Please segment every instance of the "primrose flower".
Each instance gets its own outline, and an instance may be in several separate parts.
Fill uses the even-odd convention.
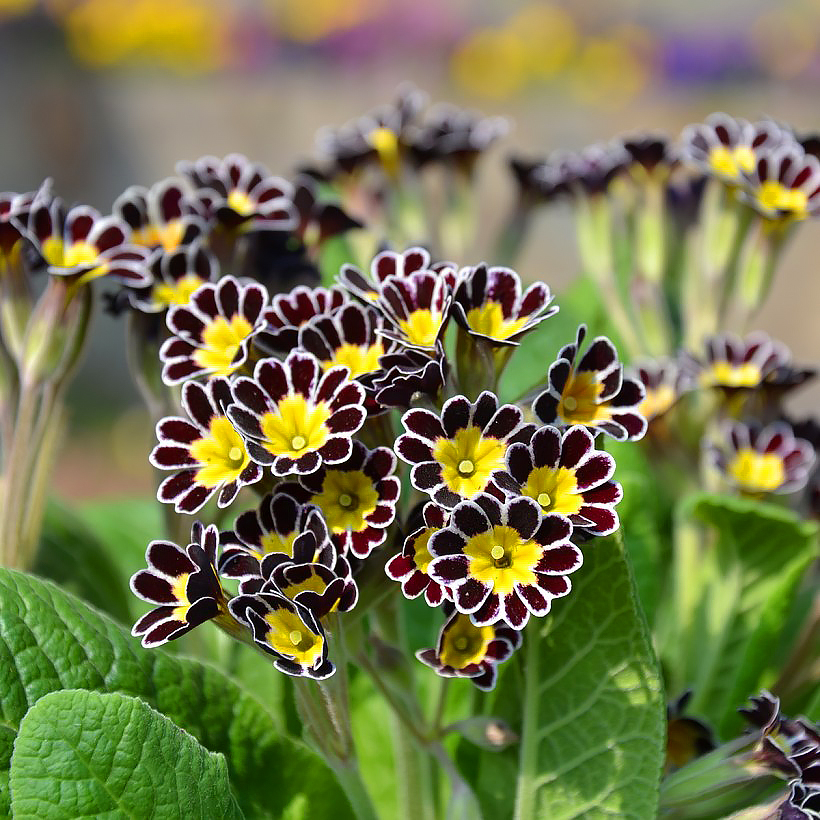
[[[789,797],[777,808],[777,817],[783,820],[817,820],[820,816],[820,785],[816,784],[808,785],[796,779],[790,783]]]
[[[229,610],[234,617],[251,628],[255,644],[273,657],[273,664],[279,670],[289,675],[298,677],[302,676],[320,680],[327,678],[334,673],[335,667],[328,658],[328,649],[324,631],[317,617],[306,607],[278,593],[269,591],[252,594],[240,594],[229,601]]]
[[[692,695],[692,690],[687,690],[676,700],[667,706],[667,726],[666,763],[667,767],[679,767],[713,750],[716,746],[713,733],[709,726],[701,721],[684,715],[685,708]]]
[[[193,292],[188,304],[174,306],[167,312],[166,323],[173,336],[164,342],[160,350],[160,357],[163,362],[163,380],[171,386],[193,377],[229,376],[242,366],[248,357],[251,337],[261,330],[263,323],[261,316],[268,299],[267,289],[256,283],[241,284],[234,276],[225,276],[215,283],[206,283]]]
[[[630,377],[640,382],[644,389],[645,397],[637,406],[637,412],[650,423],[655,419],[667,413],[692,386],[692,380],[676,360],[667,358],[642,361],[628,371]]]
[[[432,579],[428,573],[430,562],[434,559],[429,550],[429,542],[432,535],[447,525],[448,511],[432,502],[427,502],[423,509],[423,526],[411,532],[405,540],[401,551],[390,559],[384,568],[388,577],[401,583],[404,596],[409,599],[415,599],[423,593],[426,601],[430,606],[438,606],[445,598],[449,598],[449,590]]]
[[[413,466],[410,477],[413,486],[444,507],[452,508],[460,501],[487,491],[492,483],[512,492],[517,491],[517,485],[507,471],[505,460],[509,446],[515,442],[528,442],[535,426],[524,423],[522,411],[515,405],[499,405],[497,397],[485,390],[473,404],[465,396],[456,396],[445,402],[440,417],[428,410],[418,408],[407,411],[401,419],[407,432],[398,437],[394,449],[400,458]]]
[[[30,192],[22,194],[7,192],[0,193],[0,274],[10,262],[13,253],[19,252],[20,247],[19,242],[26,234],[26,228],[31,207],[37,196],[43,196],[51,182],[47,180],[38,192]]]
[[[303,285],[298,285],[286,293],[277,294],[272,297],[270,306],[265,309],[263,317],[266,324],[262,331],[255,337],[254,344],[262,350],[272,353],[286,353],[298,346],[299,329],[315,317],[327,315],[344,306],[348,301],[346,293],[340,288],[335,286],[328,289],[322,287],[310,288]]]
[[[469,678],[481,691],[492,691],[496,682],[498,664],[507,660],[522,643],[521,633],[500,621],[493,624],[476,626],[467,615],[452,611],[440,632],[436,648],[416,651],[416,657],[443,677],[454,677]]]
[[[816,214],[820,209],[820,160],[816,157],[805,153],[799,145],[786,143],[766,155],[758,157],[754,167],[745,174],[746,184],[739,194],[747,203],[765,218],[769,220],[782,220],[787,219],[800,220]]]
[[[191,514],[197,511],[216,493],[218,507],[226,507],[234,500],[241,487],[255,483],[262,477],[262,468],[251,460],[242,437],[235,429],[224,412],[232,397],[229,382],[218,376],[205,386],[195,382],[187,382],[182,388],[182,405],[189,418],[167,417],[157,422],[156,433],[159,442],[150,455],[151,464],[161,470],[174,470],[173,474],[162,482],[157,493],[158,500],[164,503],[173,503],[177,512]]]
[[[491,267],[482,264],[461,273],[453,301],[453,318],[471,336],[482,340],[494,347],[517,345],[523,336],[533,330],[543,321],[558,312],[558,306],[550,306],[552,299],[548,286],[541,282],[530,285],[523,293],[520,278],[511,268]]]
[[[706,444],[706,459],[728,483],[744,494],[757,495],[768,493],[788,493],[796,491],[805,485],[815,457],[814,449],[809,442],[795,437],[791,426],[784,422],[778,422],[762,427],[758,424],[746,424],[738,422],[725,422],[720,429],[720,440]]]
[[[323,464],[338,464],[350,458],[353,447],[351,437],[363,425],[366,415],[363,405],[365,396],[363,386],[350,380],[348,367],[339,366],[323,370],[321,363],[313,355],[293,350],[284,362],[273,359],[264,359],[257,363],[253,378],[239,377],[233,384],[234,403],[228,408],[228,416],[245,439],[250,456],[260,465],[270,465],[275,476],[283,476],[293,473],[304,475],[315,471]]]
[[[92,207],[77,205],[66,211],[61,199],[43,195],[35,197],[30,209],[28,223],[28,236],[33,240],[35,249],[45,262],[50,274],[71,277],[80,285],[102,277],[113,279],[131,287],[142,287],[150,284],[151,280],[147,265],[149,255],[147,250],[131,243],[129,226],[119,218],[111,216],[104,217]]]
[[[559,170],[547,161],[543,159],[534,160],[516,156],[511,158],[508,163],[517,185],[519,199],[522,206],[548,203],[554,200],[560,195],[568,192],[563,175]]]
[[[386,529],[394,520],[401,487],[399,479],[395,477],[396,459],[392,451],[383,446],[370,451],[361,442],[353,440],[351,454],[345,461],[328,466],[321,466],[313,472],[299,477],[300,484],[310,495],[303,501],[319,507],[338,550],[343,556],[349,552],[358,558],[366,558],[375,548],[383,543],[386,537]]]
[[[450,369],[441,341],[438,341],[432,357],[425,352],[409,348],[397,348],[386,354],[380,360],[382,371],[373,377],[372,385],[377,406],[394,407],[408,408],[415,396],[428,396],[433,399],[437,397],[446,382]]]
[[[227,601],[216,572],[215,563],[219,538],[215,525],[204,528],[200,522],[194,522],[191,534],[191,543],[184,549],[168,541],[151,541],[146,552],[147,568],[134,573],[130,583],[132,591],[140,598],[158,606],[137,621],[132,630],[133,636],[142,636],[142,645],[147,648],[156,647],[175,639],[208,620],[218,618],[230,621],[227,608]]]
[[[354,295],[366,302],[372,303],[378,300],[382,284],[391,276],[404,277],[419,271],[431,269],[430,254],[422,247],[412,247],[400,253],[390,250],[383,250],[373,258],[370,267],[370,277],[365,276],[360,269],[351,264],[343,264],[338,278],[341,284]]]
[[[620,175],[630,162],[630,155],[619,141],[614,140],[609,142],[590,145],[577,152],[557,152],[548,158],[547,165],[550,169],[547,173],[553,174],[560,182],[562,189],[575,194],[582,193],[589,196],[599,196],[605,193],[614,179]]]
[[[115,201],[112,209],[114,214],[131,227],[131,242],[136,245],[169,253],[188,245],[197,238],[206,234],[208,227],[195,202],[189,198],[180,180],[172,178],[165,178],[148,189],[142,186],[130,186]]]
[[[583,559],[580,550],[569,541],[573,526],[567,517],[553,513],[543,514],[538,503],[528,497],[516,497],[503,503],[491,495],[481,494],[472,501],[463,501],[455,507],[445,528],[431,535],[429,550],[435,557],[428,568],[431,578],[450,588],[457,611],[470,615],[474,625],[482,626],[504,621],[516,630],[523,629],[531,615],[542,616],[549,612],[552,599],[569,593],[572,585],[566,576],[580,567]]]
[[[623,497],[621,485],[612,480],[616,463],[610,454],[595,449],[595,439],[584,426],[574,426],[562,432],[551,425],[537,429],[529,444],[518,443],[510,445],[506,458],[509,472],[519,485],[521,494],[535,500],[544,513],[553,512],[568,516],[575,527],[599,536],[609,535],[618,529],[619,521],[615,506]]]
[[[664,136],[650,135],[642,135],[625,138],[622,142],[623,146],[629,155],[631,160],[629,168],[631,174],[636,177],[636,172],[639,168],[644,179],[648,176],[667,175],[679,162],[678,152],[672,142]]]
[[[646,431],[647,422],[637,409],[645,397],[641,383],[623,375],[623,365],[619,362],[617,352],[611,341],[605,336],[596,337],[581,358],[575,362],[586,334],[586,325],[581,325],[578,330],[576,340],[559,351],[557,359],[549,368],[547,389],[538,395],[533,404],[533,411],[541,422],[561,426],[583,424],[595,432],[603,432],[620,441],[640,439]]]
[[[293,186],[280,177],[272,176],[264,166],[258,163],[253,163],[241,154],[233,153],[221,159],[213,156],[204,156],[194,162],[183,161],[177,164],[177,172],[193,186],[197,196],[202,196],[210,214],[226,229],[244,232],[263,230],[282,231],[291,231],[298,225],[293,200]]]
[[[317,196],[315,181],[309,175],[302,173],[297,179],[294,190],[293,203],[296,209],[298,223],[295,228],[295,233],[307,247],[320,246],[325,240],[351,230],[364,227],[362,223],[348,215],[338,204],[324,201]]]

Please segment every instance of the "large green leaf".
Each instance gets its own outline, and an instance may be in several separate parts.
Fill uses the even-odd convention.
[[[77,689],[54,692],[43,697],[28,711],[20,725],[11,765],[12,811],[17,820],[70,820],[108,816],[169,820],[181,817],[212,817],[238,820],[243,816],[232,795],[224,756],[207,751],[197,740],[137,698],[116,694],[102,694]]]
[[[675,625],[664,651],[674,692],[690,686],[694,691],[690,712],[715,722],[723,738],[733,737],[743,724],[735,710],[775,677],[778,649],[790,639],[783,633],[796,590],[817,551],[817,525],[804,521],[787,509],[760,501],[699,494],[686,500],[679,510],[675,551]]]
[[[111,620],[50,583],[16,572],[0,569],[0,723],[16,730],[28,709],[42,696],[61,689],[74,688],[137,695],[198,739],[206,749],[225,754],[233,785],[243,810],[252,817],[279,817],[287,810],[290,818],[351,817],[347,801],[328,767],[308,748],[280,734],[269,711],[216,668],[157,650],[147,651]]]
[[[520,744],[500,753],[483,752],[474,780],[485,816],[502,820],[513,815],[519,820],[601,817],[646,818],[655,816],[664,751],[665,709],[658,668],[637,599],[633,579],[620,536],[593,541],[584,549],[584,565],[572,576],[573,588],[569,596],[554,602],[552,615],[534,621],[527,627],[518,663],[513,659],[504,673],[489,711],[507,720],[521,736]]]

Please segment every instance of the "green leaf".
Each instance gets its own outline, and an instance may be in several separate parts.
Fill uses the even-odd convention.
[[[215,817],[238,820],[244,816],[232,796],[224,755],[208,752],[190,735],[138,699],[118,694],[102,694],[80,690],[66,690],[45,695],[29,710],[20,725],[11,765],[12,810],[16,819],[53,820],[113,816],[139,818]]]
[[[554,602],[551,616],[533,620],[525,631],[524,646],[505,670],[488,711],[507,720],[521,736],[520,745],[498,753],[482,753],[475,784],[486,817],[507,817],[515,800],[515,819],[594,817],[648,818],[656,815],[659,783],[664,756],[665,706],[658,668],[645,623],[637,603],[634,583],[620,536],[594,540],[584,549],[584,564],[572,577],[573,588],[569,596]]]
[[[119,571],[102,542],[79,517],[57,502],[50,501],[46,510],[41,540],[33,569],[35,573],[59,583],[61,587],[70,590],[123,623],[131,621],[133,614],[129,604],[133,597],[125,580],[127,576]]]
[[[146,650],[110,619],[49,583],[14,571],[0,570],[0,722],[15,730],[28,709],[42,696],[61,689],[76,688],[105,692],[118,692],[138,696],[191,734],[210,751],[224,753],[241,808],[251,817],[279,817],[288,810],[290,818],[352,817],[348,804],[330,769],[307,747],[280,734],[269,711],[219,670],[193,660],[177,658],[161,650]],[[304,812],[295,812],[295,805],[303,805]]]
[[[12,728],[0,724],[0,816],[5,817],[11,817],[11,807],[9,787],[9,769],[16,733]]]
[[[689,712],[714,722],[723,738],[733,737],[744,723],[736,711],[753,694],[773,681],[778,650],[790,638],[783,633],[796,590],[817,551],[817,525],[803,521],[788,509],[755,500],[699,494],[684,501],[679,511],[675,549],[675,621],[678,627],[663,651],[675,692],[690,685],[694,692]],[[704,535],[704,527],[714,535],[712,540]]]

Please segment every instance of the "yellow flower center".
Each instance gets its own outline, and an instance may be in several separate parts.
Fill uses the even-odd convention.
[[[701,386],[708,387],[712,386],[729,387],[743,387],[752,388],[758,386],[762,381],[763,377],[760,369],[756,364],[749,362],[738,365],[734,365],[728,362],[716,362],[700,374],[700,380]]]
[[[467,322],[470,328],[474,331],[495,339],[507,339],[521,329],[526,324],[527,318],[513,319],[505,319],[500,303],[495,302],[489,302],[479,307],[473,308],[467,312]]]
[[[597,373],[590,371],[571,373],[564,388],[562,396],[557,409],[558,417],[566,424],[579,424],[594,425],[611,418],[611,414],[607,405],[597,403],[604,386],[597,380]]]
[[[80,283],[84,283],[105,274],[108,269],[108,264],[95,265],[99,258],[99,252],[95,247],[84,241],[76,242],[68,246],[60,238],[50,238],[43,241],[41,245],[41,251],[48,264],[57,267],[84,267],[95,266],[84,272],[80,278]]]
[[[152,248],[162,247],[165,251],[170,252],[178,248],[182,240],[184,232],[184,225],[181,219],[174,219],[164,224],[150,224],[132,233],[131,243],[145,247]]]
[[[376,151],[380,162],[385,171],[392,176],[396,176],[399,170],[400,164],[399,142],[396,134],[388,128],[381,126],[372,130],[369,135],[369,142]]]
[[[190,446],[191,456],[204,466],[196,472],[195,482],[209,488],[214,488],[225,482],[236,480],[248,464],[250,460],[241,437],[226,417],[214,417],[209,424],[209,435],[195,441]]]
[[[325,424],[332,414],[324,401],[313,406],[301,394],[291,394],[280,400],[275,412],[266,412],[261,418],[261,428],[264,438],[262,444],[271,454],[297,459],[309,452],[317,450],[327,442],[330,432]]]
[[[232,363],[242,342],[249,336],[252,330],[252,326],[248,320],[239,315],[234,315],[229,323],[224,317],[218,316],[205,327],[202,334],[202,341],[203,347],[195,350],[193,358],[197,364],[215,375],[224,376],[230,375],[238,367]]]
[[[563,467],[536,467],[529,475],[526,483],[521,489],[522,494],[536,500],[545,512],[553,512],[569,515],[578,513],[583,503],[583,498],[578,492],[576,479],[573,471]]]
[[[741,171],[750,172],[754,170],[756,158],[754,152],[750,146],[744,145],[739,145],[734,148],[729,148],[719,144],[711,149],[708,160],[711,168],[722,175],[737,177]]]
[[[442,314],[434,313],[428,309],[420,309],[411,313],[406,320],[399,320],[399,326],[410,343],[417,346],[431,348],[435,346],[436,339],[443,320]]]
[[[808,215],[808,197],[804,191],[797,189],[791,189],[774,180],[770,180],[763,183],[756,193],[756,197],[762,206],[768,209],[789,212],[799,218],[803,218]]]
[[[296,538],[300,533],[296,531],[286,534],[282,534],[275,532],[265,533],[261,539],[261,543],[263,555],[275,552],[285,554],[292,558],[293,556],[293,544]],[[261,556],[257,552],[257,558]]]
[[[416,539],[413,545],[414,551],[413,560],[417,569],[426,575],[430,563],[433,559],[428,547],[430,539],[434,533],[438,531],[437,528],[428,528],[424,529]]]
[[[728,466],[728,472],[740,489],[750,493],[773,492],[785,483],[786,477],[785,467],[782,458],[778,455],[773,453],[769,454],[760,453],[750,448],[742,448],[737,453],[734,459]]]
[[[162,282],[158,283],[154,286],[153,295],[154,302],[164,307],[169,307],[173,305],[183,305],[188,304],[192,295],[201,284],[203,284],[203,280],[194,274],[188,274],[171,284]]]
[[[506,446],[502,440],[491,437],[483,437],[480,428],[473,426],[457,431],[453,439],[437,438],[433,448],[433,458],[441,465],[444,482],[451,491],[464,498],[470,498],[486,489],[493,471],[505,469]]]
[[[458,614],[448,628],[444,638],[440,658],[442,663],[455,669],[462,669],[471,664],[478,664],[485,658],[489,644],[494,639],[494,628],[490,626],[476,627],[470,620],[469,616]]]
[[[304,580],[297,583],[288,585],[281,587],[282,594],[290,600],[294,600],[296,596],[302,592],[307,591],[315,592],[320,595],[327,589],[327,583],[315,572],[311,571],[311,574]],[[336,611],[338,605],[338,600],[329,611]]]
[[[242,216],[249,216],[255,212],[256,206],[246,192],[240,190],[234,189],[229,194],[227,198],[227,206]]]
[[[535,584],[537,579],[534,570],[542,556],[542,547],[533,541],[524,541],[514,528],[506,526],[494,526],[492,530],[478,535],[470,539],[464,549],[464,554],[469,558],[469,576],[483,583],[491,585],[494,592],[504,596],[513,591],[515,584]]]
[[[378,500],[378,494],[371,479],[361,470],[346,471],[327,469],[321,491],[311,500],[321,509],[329,528],[335,535],[346,531],[355,532],[363,531],[368,525],[364,519],[375,510]]]
[[[266,636],[266,641],[273,649],[281,654],[292,658],[298,663],[305,666],[313,666],[322,655],[324,643],[322,636],[315,634],[307,628],[297,614],[282,609],[272,613],[267,614],[264,618],[270,629]]]
[[[675,389],[669,385],[662,385],[656,388],[647,388],[645,398],[638,406],[637,411],[648,420],[654,419],[668,411],[675,403],[677,396]]]
[[[175,599],[181,603],[173,609],[173,616],[178,619],[185,621],[190,605],[187,596],[187,583],[191,573],[184,573],[173,581],[172,586],[172,593]]]
[[[322,362],[323,368],[327,369],[333,366],[344,365],[350,369],[350,377],[355,378],[360,375],[378,370],[380,366],[379,359],[384,353],[382,342],[377,342],[371,346],[360,346],[348,343],[341,345],[334,353],[333,358]]]

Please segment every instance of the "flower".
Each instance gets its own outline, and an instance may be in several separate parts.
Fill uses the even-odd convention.
[[[767,119],[753,124],[717,111],[708,116],[704,123],[689,125],[683,131],[681,137],[681,150],[683,158],[702,171],[730,184],[739,184],[742,180],[742,175],[753,171],[759,157],[765,156],[790,137],[775,123]]]
[[[221,159],[213,156],[204,156],[194,162],[183,161],[177,164],[177,170],[194,188],[209,216],[213,215],[224,228],[244,232],[263,230],[284,231],[294,230],[297,224],[296,212],[292,201],[293,187],[284,179],[271,175],[263,165],[252,162],[243,155],[234,152]]]
[[[521,487],[521,494],[535,500],[544,513],[553,512],[568,516],[574,526],[598,536],[609,535],[618,529],[619,521],[615,506],[623,497],[621,485],[611,480],[615,470],[615,462],[610,454],[595,449],[595,439],[584,426],[574,426],[562,432],[551,425],[537,429],[529,444],[518,443],[510,445],[506,456],[508,471]]]
[[[321,466],[314,472],[299,477],[300,484],[311,495],[306,501],[321,510],[339,552],[344,555],[350,552],[358,558],[365,558],[385,540],[387,527],[393,522],[401,487],[399,479],[395,477],[396,458],[388,448],[380,447],[370,450],[358,441],[353,441],[351,453],[345,461],[331,466]]]
[[[817,820],[820,816],[820,784],[807,785],[796,779],[790,783],[790,790],[788,798],[777,807],[776,817],[782,820]]]
[[[664,136],[648,135],[641,135],[624,139],[622,143],[631,159],[630,172],[639,179],[657,175],[667,175],[679,162],[678,152],[672,142]],[[639,168],[642,173],[636,175]]]
[[[520,632],[499,621],[494,624],[476,626],[467,615],[452,611],[440,632],[436,648],[416,651],[416,657],[443,677],[454,677],[469,678],[481,691],[490,691],[494,688],[497,676],[497,665],[506,660],[520,647],[522,640]]]
[[[702,721],[689,717],[684,716],[685,708],[691,697],[693,691],[687,690],[677,699],[667,706],[667,722],[666,765],[679,767],[713,750],[716,746],[713,733],[710,727]]]
[[[576,196],[580,193],[590,196],[599,196],[606,193],[611,183],[630,163],[631,159],[630,155],[619,141],[589,145],[577,152],[554,152],[547,160],[540,172],[547,180],[552,179],[557,187]]]
[[[18,253],[21,248],[20,240],[27,235],[26,229],[32,204],[38,196],[47,196],[51,180],[46,180],[39,191],[20,194],[11,192],[0,193],[0,275],[11,263],[12,255]]]
[[[175,639],[208,620],[218,618],[229,621],[226,599],[215,569],[218,533],[214,525],[204,528],[200,522],[194,522],[191,533],[191,543],[184,549],[168,541],[151,541],[146,552],[147,569],[140,570],[131,577],[130,586],[136,596],[157,606],[137,621],[132,630],[133,636],[142,636],[142,645],[147,648],[156,647]]]
[[[202,284],[192,295],[188,304],[174,306],[167,313],[166,324],[174,336],[164,342],[160,350],[160,357],[163,362],[163,380],[170,386],[190,378],[204,375],[208,378],[232,375],[248,358],[250,338],[263,328],[262,312],[268,300],[268,294],[264,287],[256,283],[241,284],[234,276],[224,276],[218,282]]]
[[[637,440],[643,436],[648,424],[636,409],[645,396],[642,385],[636,380],[623,376],[623,365],[619,362],[617,352],[611,341],[605,336],[596,337],[576,365],[576,359],[586,334],[586,325],[580,325],[575,343],[567,345],[559,351],[557,359],[548,369],[548,388],[538,395],[532,405],[534,413],[542,423],[563,426],[582,424],[596,432],[601,431],[618,440]]]
[[[429,540],[434,533],[446,526],[448,511],[433,502],[427,502],[423,509],[423,520],[424,526],[414,530],[405,539],[401,552],[393,556],[386,564],[385,570],[388,577],[401,583],[404,596],[410,600],[416,598],[423,593],[426,601],[430,606],[437,606],[450,595],[448,589],[432,579],[428,573],[430,562],[434,559],[429,550]]]
[[[450,509],[463,499],[469,499],[487,490],[492,482],[513,492],[518,487],[506,471],[505,459],[508,447],[516,441],[527,442],[535,426],[523,422],[522,410],[512,404],[499,407],[497,396],[485,390],[473,404],[465,396],[456,396],[445,402],[440,417],[428,410],[418,408],[407,411],[401,419],[407,432],[397,438],[394,448],[400,458],[413,466],[410,479],[415,488],[430,495],[433,500]]]
[[[416,395],[425,395],[435,399],[446,382],[450,369],[441,340],[436,345],[432,358],[427,353],[411,348],[397,348],[386,354],[380,360],[382,371],[373,377],[372,387],[375,394],[375,401],[378,406],[407,408]]]
[[[552,299],[548,286],[543,283],[531,284],[522,295],[521,279],[513,269],[501,267],[490,267],[483,264],[461,272],[453,303],[453,318],[470,336],[483,340],[494,347],[517,345],[520,339],[546,319],[558,312],[558,306],[549,306]]]
[[[773,220],[793,219],[800,220],[816,214],[820,209],[820,160],[816,157],[805,153],[799,145],[785,143],[765,155],[757,157],[755,165],[745,175],[746,184],[741,191],[741,197],[766,219]]]
[[[805,485],[815,457],[814,449],[809,442],[795,437],[790,425],[784,422],[776,422],[764,427],[756,423],[747,424],[729,421],[722,425],[719,432],[720,439],[706,444],[706,458],[708,463],[718,470],[723,479],[742,493],[751,495],[794,492]]]
[[[341,284],[353,294],[366,302],[375,302],[379,296],[382,284],[391,276],[404,277],[418,271],[431,269],[429,252],[420,247],[412,247],[400,253],[389,250],[382,251],[373,258],[370,268],[370,278],[366,277],[359,268],[351,264],[343,265],[338,277]]]
[[[150,265],[153,281],[152,286],[142,289],[130,289],[130,301],[138,310],[148,313],[157,313],[178,305],[188,305],[194,292],[202,285],[208,282],[213,282],[218,278],[219,272],[217,261],[204,247],[200,240],[171,251],[156,255]]]
[[[455,507],[445,528],[431,535],[429,550],[435,557],[429,567],[430,577],[451,589],[456,610],[469,615],[476,626],[488,625],[502,620],[518,631],[525,626],[531,614],[541,617],[549,612],[552,599],[569,593],[572,585],[566,576],[582,566],[582,553],[569,540],[573,528],[569,518],[555,513],[543,514],[537,502],[527,497],[513,498],[504,503],[489,494],[481,494],[473,501],[463,501]]]
[[[30,209],[28,223],[28,236],[33,240],[35,249],[44,261],[50,274],[71,277],[80,285],[104,276],[134,287],[142,287],[152,283],[147,266],[148,253],[145,249],[130,243],[130,227],[119,218],[111,216],[104,217],[92,207],[77,205],[67,211],[59,198],[44,195],[35,197]]]
[[[156,433],[159,442],[149,457],[151,464],[161,470],[173,470],[174,474],[166,478],[159,487],[156,498],[163,503],[173,503],[177,512],[192,514],[197,511],[216,493],[218,507],[226,507],[234,500],[240,488],[257,482],[262,476],[262,468],[251,460],[242,437],[235,429],[225,414],[225,410],[232,397],[228,380],[218,376],[205,386],[192,381],[186,382],[182,390],[182,405],[190,420],[179,417],[166,417],[157,422]]]
[[[189,198],[179,179],[167,178],[147,189],[142,186],[131,186],[116,199],[112,209],[115,215],[131,227],[131,242],[151,250],[160,249],[167,254],[188,245],[195,239],[206,234],[208,227],[194,200]]]
[[[347,294],[340,288],[335,286],[328,289],[322,287],[310,288],[303,285],[298,285],[288,292],[274,295],[269,306],[264,310],[263,317],[266,324],[262,331],[255,337],[254,344],[262,350],[272,353],[286,353],[298,345],[299,329],[314,317],[330,314],[347,303]]]
[[[334,673],[335,667],[327,657],[328,649],[324,631],[316,616],[306,607],[278,593],[269,591],[252,594],[241,594],[231,599],[228,606],[232,616],[251,627],[254,643],[274,658],[273,663],[277,669],[289,675],[310,677],[319,680],[327,678]]]
[[[637,406],[637,412],[650,423],[655,419],[667,413],[692,386],[692,380],[676,360],[668,358],[661,358],[650,360],[644,360],[628,371],[629,377],[640,382],[644,389],[644,398]]]
[[[307,174],[298,175],[294,190],[293,203],[296,209],[298,222],[294,232],[307,247],[320,246],[325,240],[351,230],[364,227],[363,223],[347,214],[340,205],[333,202],[327,202],[320,198],[315,180]]]
[[[233,384],[234,403],[228,408],[228,416],[244,437],[251,457],[261,465],[270,465],[275,476],[283,476],[292,472],[304,475],[315,471],[323,464],[337,464],[348,460],[353,448],[351,438],[365,421],[364,390],[358,383],[350,381],[348,367],[331,367],[325,371],[313,355],[296,350],[290,353],[284,363],[273,359],[264,359],[257,363],[253,379],[240,377]]]
[[[568,190],[561,172],[547,161],[543,159],[534,160],[521,157],[512,157],[509,161],[509,167],[516,181],[519,200],[522,206],[528,206],[547,203],[552,201],[562,194],[566,194]]]

